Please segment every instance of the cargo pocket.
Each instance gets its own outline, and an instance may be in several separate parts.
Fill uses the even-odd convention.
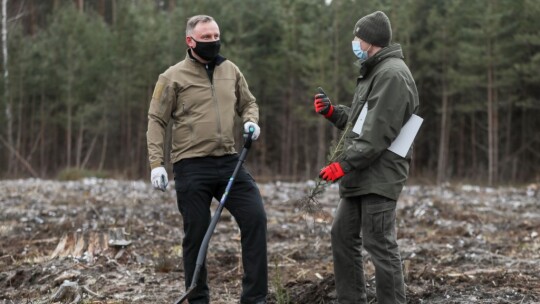
[[[395,231],[396,207],[396,202],[392,200],[381,198],[381,201],[377,202],[368,202],[368,205],[366,209],[370,223],[370,234],[378,236],[385,236],[392,235]]]

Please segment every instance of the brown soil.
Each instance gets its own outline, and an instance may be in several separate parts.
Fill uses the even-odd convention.
[[[83,296],[83,303],[172,303],[184,291],[181,246],[183,221],[176,208],[174,186],[165,193],[152,191],[147,183],[110,180],[88,179],[76,182],[62,182],[38,180],[0,181],[0,303],[38,303],[48,301],[66,280],[77,283]],[[488,188],[462,185],[440,187],[410,186],[405,189],[398,204],[398,233],[401,253],[404,263],[409,303],[540,303],[540,195],[537,185],[519,188]],[[332,187],[319,199],[326,212],[320,216],[305,215],[292,202],[302,197],[307,189],[307,184],[272,183],[259,185],[265,201],[268,218],[268,238],[270,281],[269,303],[336,303],[329,232],[332,217],[338,198],[336,187]],[[224,211],[211,242],[207,260],[212,303],[238,303],[241,275],[239,231],[230,214]],[[369,303],[376,303],[372,263],[366,253],[365,260]],[[82,287],[101,296],[93,295]]]

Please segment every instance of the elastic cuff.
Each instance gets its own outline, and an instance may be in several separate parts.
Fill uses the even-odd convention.
[[[328,113],[324,114],[325,119],[326,118],[330,118],[334,111],[334,107],[331,105],[329,110]]]
[[[338,163],[340,164],[340,165],[345,174],[346,174],[352,171],[353,169],[353,167],[346,161],[342,161]]]
[[[164,163],[162,162],[157,161],[157,162],[150,163],[151,170],[152,169],[154,169],[158,167],[164,166]]]

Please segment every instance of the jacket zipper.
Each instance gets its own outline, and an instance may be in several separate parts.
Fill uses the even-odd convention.
[[[214,102],[215,106],[216,115],[217,121],[217,127],[219,138],[219,143],[221,146],[222,142],[222,136],[221,121],[220,116],[219,105],[217,99],[217,97],[215,93],[215,89],[213,81],[209,75],[209,79],[211,86],[212,94],[212,98]],[[207,64],[205,65],[207,72],[208,70],[208,65]],[[215,67],[214,70],[215,72]]]

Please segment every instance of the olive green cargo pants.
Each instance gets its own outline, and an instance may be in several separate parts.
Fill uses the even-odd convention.
[[[404,282],[401,259],[396,238],[396,201],[374,194],[342,198],[337,209],[331,232],[331,236],[337,296],[339,304],[352,304],[367,303],[366,286],[363,267],[362,245],[370,255],[375,267],[376,292],[378,303],[383,304],[406,303]]]

